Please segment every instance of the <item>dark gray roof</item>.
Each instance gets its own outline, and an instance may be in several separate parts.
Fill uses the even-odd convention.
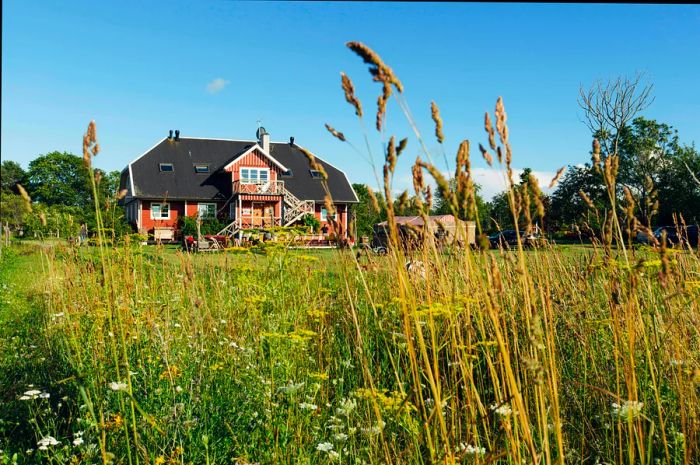
[[[231,140],[184,138],[180,137],[179,141],[164,139],[126,168],[123,172],[131,171],[135,191],[130,194],[136,197],[199,200],[228,199],[231,195],[231,174],[222,170],[225,166],[256,143],[255,141],[239,141]],[[287,189],[300,199],[322,202],[326,194],[321,181],[311,177],[309,161],[296,145],[272,142],[270,146],[270,155],[291,171],[293,175],[281,177]],[[328,174],[328,185],[333,201],[343,203],[358,202],[358,200],[345,174],[325,161],[317,158]],[[209,164],[209,174],[196,174],[194,168],[194,164]],[[173,163],[174,172],[160,172],[159,163]],[[121,188],[130,187],[123,184]],[[126,176],[122,176],[124,184]]]

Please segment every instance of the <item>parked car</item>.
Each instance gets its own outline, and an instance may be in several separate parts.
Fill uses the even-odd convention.
[[[677,246],[683,242],[685,246],[696,247],[698,246],[698,225],[687,225],[686,227],[679,230],[674,226],[663,226],[659,227],[654,231],[654,235],[657,240],[661,241],[663,231],[666,231],[666,235],[667,244],[673,247]]]

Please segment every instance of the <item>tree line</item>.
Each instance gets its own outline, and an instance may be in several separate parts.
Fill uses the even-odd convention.
[[[673,224],[681,219],[687,224],[697,224],[700,220],[700,155],[694,144],[681,144],[678,131],[668,124],[638,116],[619,129],[619,134],[608,134],[608,138],[617,138],[617,151],[619,162],[617,202],[618,208],[625,203],[625,187],[634,198],[636,217],[644,224],[651,227]],[[531,168],[525,168],[514,185],[515,190],[528,190],[531,198],[537,195],[545,209],[545,214],[539,227],[551,234],[567,235],[586,230],[599,230],[605,214],[611,207],[602,173],[598,173],[592,161],[584,164],[569,165],[550,194],[533,191]],[[485,233],[514,228],[515,224],[508,198],[508,191],[502,191],[486,202],[477,191],[477,215]],[[384,200],[377,192],[379,211],[374,207],[365,184],[352,184],[360,200],[355,212],[358,235],[371,235],[373,224],[387,219]],[[407,200],[400,197],[394,201],[396,211],[404,215],[416,215],[420,212],[410,196]],[[430,214],[451,214],[450,210],[437,191]],[[460,219],[475,220],[473,214]],[[524,213],[518,221],[521,227],[524,221]],[[529,208],[535,210],[534,201]],[[535,212],[531,210],[531,217],[535,218]],[[594,136],[606,135],[593,132]]]
[[[4,160],[0,166],[1,197],[0,202],[0,221],[11,229],[16,236],[27,237],[46,236],[73,237],[78,235],[82,224],[86,224],[90,232],[97,228],[96,213],[92,192],[89,168],[85,166],[83,158],[70,153],[54,151],[40,156],[30,162],[27,171],[14,161]],[[117,204],[120,173],[116,171],[109,172],[94,168],[101,215],[118,236],[130,230],[124,219],[124,212]]]

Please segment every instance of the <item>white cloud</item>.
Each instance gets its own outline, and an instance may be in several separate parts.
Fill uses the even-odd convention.
[[[206,85],[206,91],[211,94],[215,94],[219,92],[225,88],[230,82],[230,81],[219,77],[214,79]]]

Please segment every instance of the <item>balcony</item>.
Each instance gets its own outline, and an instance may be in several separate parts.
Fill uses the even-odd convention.
[[[284,191],[284,181],[269,181],[243,182],[240,179],[233,182],[233,194],[260,195],[283,195]]]

